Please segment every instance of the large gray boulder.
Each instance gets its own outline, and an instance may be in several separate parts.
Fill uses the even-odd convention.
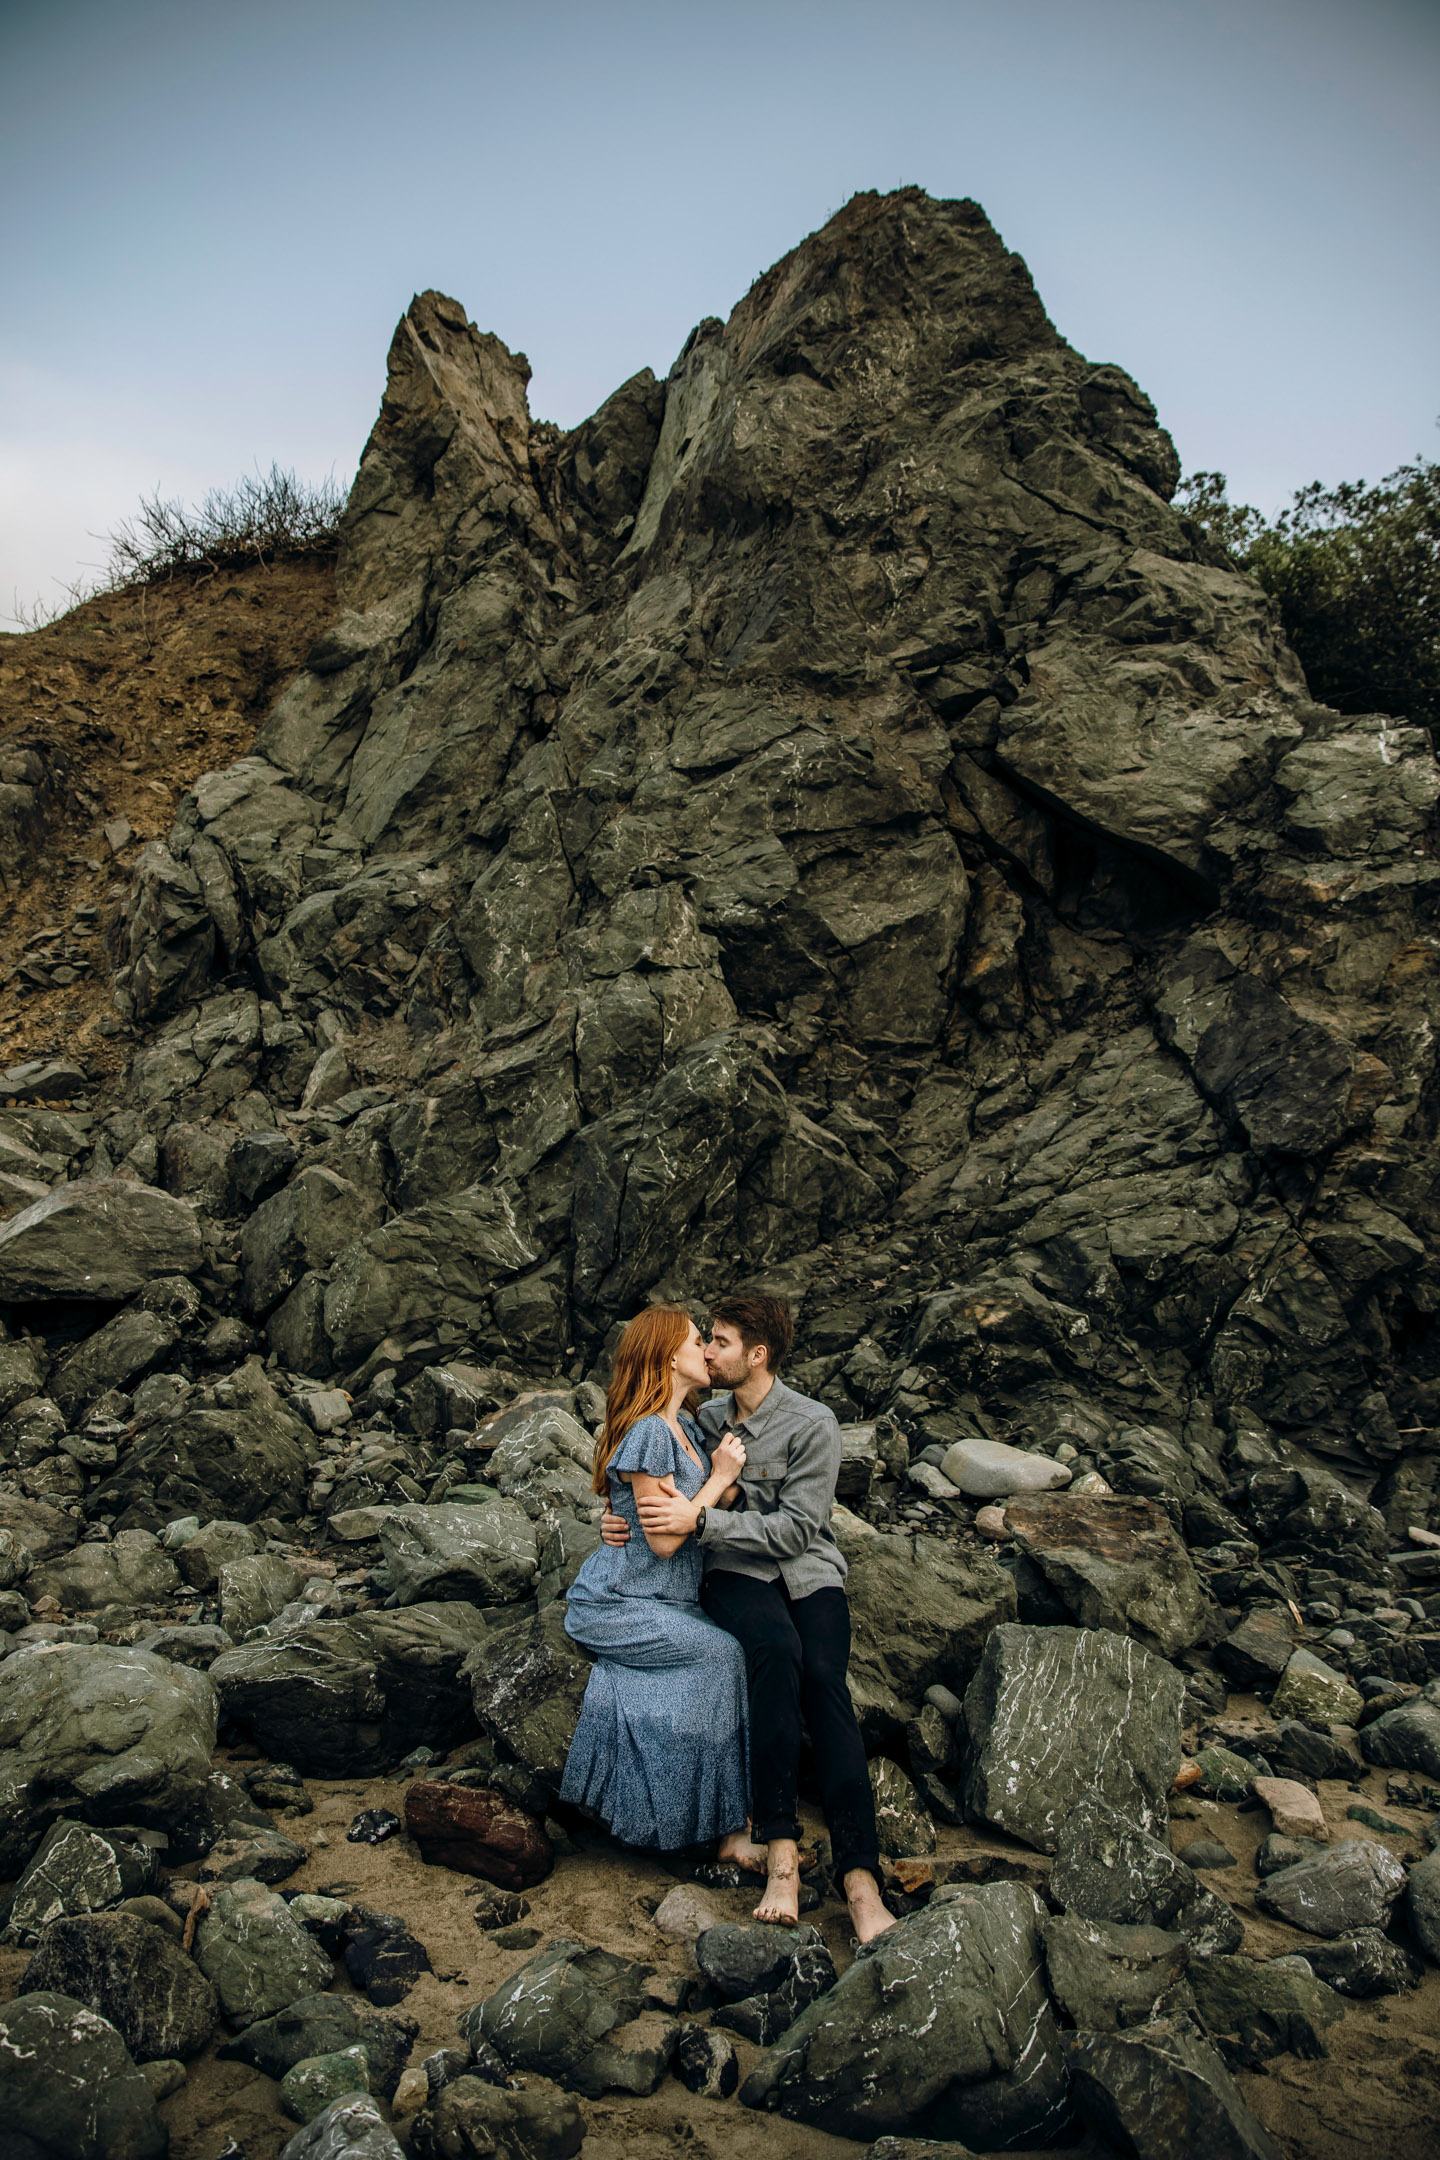
[[[392,1613],[360,1613],[347,1620],[316,1620],[276,1638],[258,1638],[219,1655],[208,1670],[222,1708],[257,1738],[272,1758],[292,1764],[304,1774],[325,1777],[372,1775],[391,1766],[418,1745],[444,1750],[475,1729],[465,1661],[487,1638],[486,1622],[475,1607],[459,1601],[414,1606]]]
[[[1155,1832],[1168,1821],[1167,1793],[1179,1766],[1183,1680],[1173,1667],[1127,1638],[1104,1631],[1001,1625],[992,1633],[963,1703],[969,1753],[963,1793],[967,1812],[1043,1851],[1053,1852],[1075,1807],[1093,1793],[1140,1831]]]
[[[17,1875],[50,1823],[62,1813],[78,1813],[98,1824],[132,1822],[164,1829],[182,1820],[203,1802],[216,1735],[217,1696],[208,1676],[137,1649],[56,1642],[27,1648],[0,1662],[0,1870]]]
[[[873,1746],[895,1740],[904,1724],[918,1716],[926,1689],[939,1683],[960,1694],[970,1680],[993,1629],[1016,1616],[1015,1578],[986,1555],[964,1554],[939,1539],[870,1534],[845,1536],[843,1549],[850,1566],[845,1588],[851,1612],[852,1646],[847,1682],[867,1742]]]
[[[1127,1927],[1148,1926],[1183,1936],[1197,1954],[1227,1953],[1238,1949],[1245,1931],[1239,1915],[1201,1883],[1198,1874],[1162,1842],[1137,1829],[1128,1817],[1107,1806],[1091,1792],[1074,1806],[1062,1828],[1048,1883],[1049,1894],[1072,1915]]]
[[[1428,1854],[1410,1869],[1407,1884],[1407,1912],[1413,1934],[1422,1951],[1433,1963],[1440,1964],[1440,1849]]]
[[[1353,1839],[1342,1840],[1265,1878],[1254,1893],[1259,1907],[1305,1932],[1325,1937],[1339,1937],[1360,1929],[1385,1926],[1407,1879],[1404,1865],[1380,1843]]]
[[[1078,2032],[1068,2037],[1066,2053],[1079,2110],[1113,2145],[1140,2160],[1173,2160],[1177,2151],[1204,2154],[1207,2160],[1284,2160],[1280,2148],[1257,2120],[1215,2049],[1194,2020],[1182,2014],[1118,2033]]]
[[[161,1603],[180,1587],[181,1578],[172,1557],[157,1545],[126,1543],[123,1532],[120,1540],[108,1543],[84,1543],[64,1556],[42,1564],[31,1571],[29,1585],[31,1596],[50,1595],[71,1613],[98,1610],[110,1605],[143,1606]]]
[[[102,1911],[149,1889],[158,1869],[155,1852],[132,1835],[97,1828],[67,1817],[51,1825],[16,1885],[6,1930],[6,1940],[30,1946],[50,1922],[69,1916]]]
[[[495,1739],[542,1784],[559,1788],[593,1661],[565,1634],[562,1609],[552,1604],[535,1619],[483,1635],[463,1667],[470,1684],[474,1714],[482,1730]]]
[[[592,2099],[614,2089],[644,2095],[654,2090],[665,2074],[680,2028],[662,2009],[663,1996],[650,1994],[653,1968],[562,1936],[544,1947],[484,2001],[460,2016],[460,2035],[473,2045],[483,2042],[514,2070],[539,2074]]]
[[[109,1389],[127,1390],[166,1357],[180,1339],[180,1328],[168,1314],[135,1308],[120,1315],[100,1329],[70,1355],[51,1381],[50,1392],[67,1416],[75,1420],[94,1399]]]
[[[432,2109],[414,2125],[414,2148],[444,2155],[517,2154],[524,2160],[569,2160],[581,2150],[587,2127],[576,2102],[561,2093],[542,2091],[504,2091],[476,2076],[460,2076],[440,2089]]]
[[[129,1299],[156,1277],[193,1274],[201,1267],[204,1251],[198,1220],[192,1205],[150,1186],[119,1178],[68,1182],[0,1225],[0,1302],[56,1298]]]
[[[368,2095],[348,2093],[333,2101],[282,2148],[279,2160],[405,2160],[404,2152],[384,2118],[375,2100]]]
[[[1345,2002],[1334,1989],[1288,1960],[1263,1962],[1253,1958],[1212,1954],[1193,1960],[1189,1977],[1198,2017],[1231,2068],[1256,2068],[1283,2051],[1307,2059],[1319,2058],[1328,2052],[1325,2034],[1345,2013]]]
[[[1368,1763],[1420,1773],[1427,1778],[1440,1779],[1440,1701],[1429,1699],[1435,1691],[1432,1682],[1423,1695],[1382,1714],[1361,1729],[1360,1748]]]
[[[301,1995],[274,2014],[254,2021],[217,2051],[223,2059],[237,2059],[277,2081],[302,2061],[358,2047],[365,2053],[371,2091],[391,2100],[420,2028],[416,2020],[400,2012],[375,2010],[362,1995],[314,1993]]]
[[[195,1935],[194,1956],[200,1970],[213,1985],[221,2009],[232,2027],[240,2030],[285,2008],[299,1997],[327,1989],[334,1977],[334,1967],[315,1939],[293,1918],[286,1903],[272,1890],[251,1878],[214,1886]]]
[[[1083,1916],[1075,1911],[1049,1916],[1042,1927],[1051,1996],[1073,2026],[1088,2030],[1118,2030],[1149,2022],[1155,2015],[1190,2006],[1185,1980],[1191,1946],[1184,1935],[1145,1924],[1124,1925]]]
[[[855,2140],[916,2131],[989,2150],[1046,2145],[1065,2123],[1069,2106],[1059,2033],[1043,1982],[1042,1908],[1032,1890],[1011,1882],[977,1887],[948,1886],[935,1893],[928,1906],[874,1940],[829,1992],[804,2011],[741,2086],[741,2101]]]
[[[34,2141],[28,2151],[69,2160],[164,2160],[169,2150],[169,2134],[158,2113],[150,2086],[134,2063],[114,2026],[84,2003],[62,1994],[46,1991],[20,1996],[0,2007],[0,2120],[11,2137]]]
[[[1196,1642],[1206,1630],[1209,1608],[1187,1550],[1158,1502],[1130,1496],[1087,1497],[1056,1494],[1024,1494],[1006,1503],[1005,1520],[1020,1548],[1039,1568],[1079,1626],[1125,1634],[1167,1659]]]
[[[200,1969],[167,1932],[130,1913],[118,1912],[60,1919],[48,1926],[21,1981],[21,1993],[52,1991],[76,1998],[113,2023],[136,2062],[186,2059],[199,2053],[207,2044],[219,2019],[216,1992]]]
[[[406,1607],[427,1599],[460,1599],[476,1606],[497,1606],[514,1602],[532,1593],[538,1569],[536,1535],[528,1515],[519,1505],[502,1499],[478,1507],[463,1505],[408,1505],[386,1511],[380,1523],[380,1542],[390,1589],[387,1604]]]
[[[127,1524],[154,1529],[183,1516],[220,1517],[248,1523],[265,1516],[293,1517],[302,1511],[308,1478],[304,1429],[260,1375],[247,1370],[243,1384],[236,1376],[233,1405],[184,1407],[152,1427],[122,1457],[120,1465],[89,1498],[96,1512],[122,1514]]]

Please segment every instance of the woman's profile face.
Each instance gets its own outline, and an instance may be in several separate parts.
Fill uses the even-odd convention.
[[[709,1386],[709,1375],[703,1339],[695,1325],[691,1322],[685,1341],[676,1353],[675,1364],[676,1376],[685,1380],[687,1386]]]

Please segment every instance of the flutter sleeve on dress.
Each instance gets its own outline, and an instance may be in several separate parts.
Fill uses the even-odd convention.
[[[607,1466],[609,1474],[640,1473],[658,1477],[675,1476],[679,1466],[680,1447],[666,1421],[657,1415],[650,1415],[637,1421],[626,1434]]]

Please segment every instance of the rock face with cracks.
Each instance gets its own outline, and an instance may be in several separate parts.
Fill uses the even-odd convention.
[[[124,1112],[169,1154],[236,1271],[227,1294],[299,1370],[342,1376],[426,1338],[553,1372],[654,1292],[703,1298],[744,1272],[782,1271],[801,1304],[800,1364],[845,1419],[895,1409],[943,1446],[996,1436],[958,1423],[960,1398],[978,1393],[1020,1450],[1043,1449],[1083,1400],[1092,1451],[1113,1489],[1186,1504],[1286,1460],[1293,1438],[1355,1479],[1433,1498],[1428,1320],[1434,1232],[1422,1163],[1440,986],[1433,960],[1435,758],[1420,730],[1315,706],[1266,598],[1170,506],[1179,466],[1147,396],[1120,368],[1076,355],[978,206],[906,191],[856,198],[757,281],[726,322],[702,322],[663,383],[644,371],[568,435],[530,418],[526,363],[438,292],[417,297],[394,335],[385,396],[343,519],[337,617],[243,759],[200,780],[137,868],[117,945],[119,1001],[139,1035]],[[308,1121],[272,1150],[219,1120],[253,1094]],[[369,1038],[388,1029],[384,1077],[365,1085]],[[904,1278],[871,1256],[903,1233]]]

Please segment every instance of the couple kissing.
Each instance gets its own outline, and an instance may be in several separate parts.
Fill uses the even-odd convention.
[[[785,1300],[740,1293],[715,1303],[709,1343],[682,1309],[654,1306],[631,1320],[618,1343],[594,1465],[594,1490],[607,1499],[600,1547],[585,1561],[569,1593],[565,1626],[573,1639],[596,1656],[564,1774],[562,1797],[600,1817],[623,1844],[669,1852],[718,1839],[717,1858],[767,1876],[756,1918],[793,1925],[799,1911],[798,1774],[803,1721],[811,1742],[832,1851],[858,1940],[868,1941],[892,1923],[881,1898],[875,1813],[866,1757],[846,1683],[851,1631],[843,1559],[829,1526],[842,1448],[835,1415],[778,1378],[795,1332]],[[724,1389],[697,1408],[702,1391]]]

